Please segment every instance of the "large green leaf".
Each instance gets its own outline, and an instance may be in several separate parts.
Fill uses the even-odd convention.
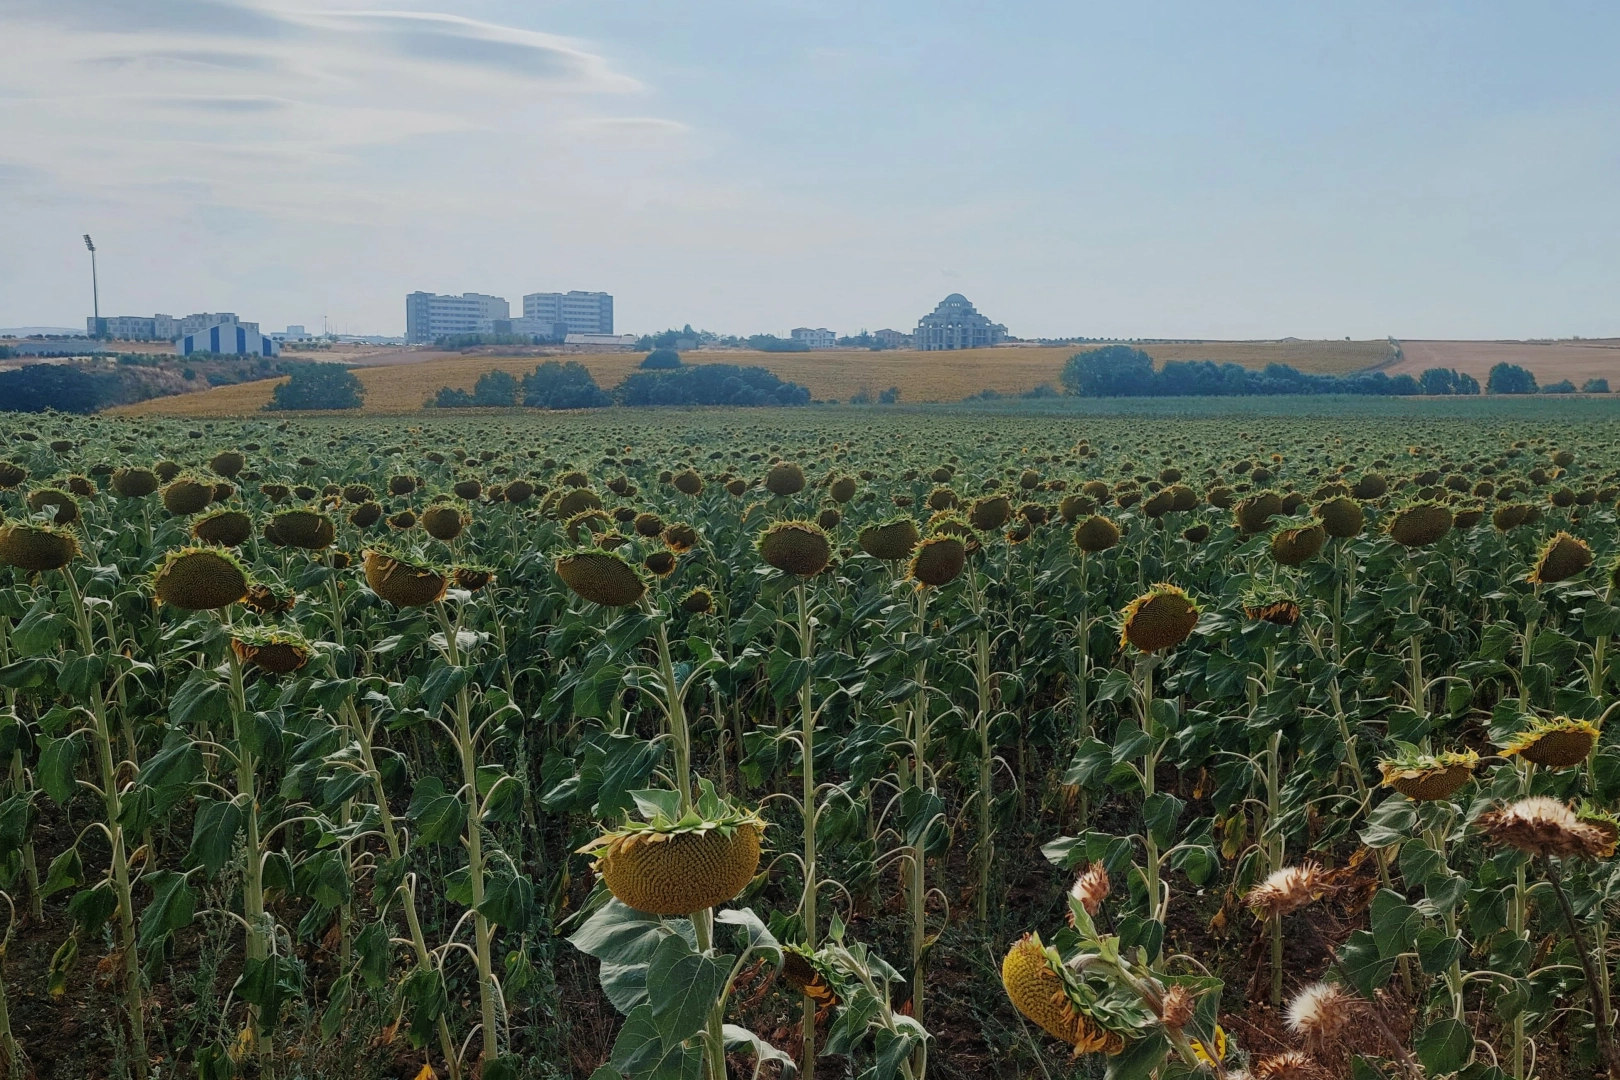
[[[697,953],[678,935],[670,935],[660,942],[650,961],[647,976],[648,998],[655,1026],[666,1049],[676,1047],[702,1029],[709,1011],[716,1003],[725,983],[733,957],[715,958]]]

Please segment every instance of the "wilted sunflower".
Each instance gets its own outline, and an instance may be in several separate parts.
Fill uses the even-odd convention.
[[[282,613],[292,609],[296,601],[296,597],[294,593],[279,594],[269,586],[261,584],[251,584],[242,602],[247,609],[262,616]]]
[[[1076,1053],[1099,1052],[1117,1055],[1124,1047],[1123,1038],[1103,1028],[1081,1010],[1076,993],[1059,958],[1043,945],[1038,935],[1028,934],[1014,944],[1005,957],[1002,966],[1002,981],[1009,998],[1017,1010],[1049,1034],[1074,1047]]]
[[[245,598],[249,585],[249,579],[246,571],[233,555],[223,549],[207,547],[192,547],[171,551],[152,576],[152,588],[159,601],[175,607],[193,611],[222,609]]]
[[[1490,840],[1529,855],[1593,858],[1610,858],[1614,852],[1614,837],[1610,832],[1597,825],[1582,821],[1574,811],[1558,800],[1543,796],[1532,796],[1479,815],[1477,824]]]
[[[309,643],[297,634],[286,631],[244,627],[236,627],[231,630],[231,649],[241,661],[272,675],[286,674],[304,667],[311,654]]]
[[[912,556],[909,568],[909,577],[923,587],[938,588],[948,584],[959,576],[965,566],[967,549],[962,540],[955,535],[939,534],[930,537],[918,544]]]
[[[395,553],[376,549],[368,549],[363,552],[363,568],[368,586],[380,597],[398,607],[418,607],[430,604],[442,599],[448,586],[448,579],[440,570],[427,564],[415,561]]]
[[[1089,915],[1095,917],[1104,899],[1110,894],[1111,884],[1106,868],[1102,862],[1095,862],[1079,874],[1070,889],[1071,898],[1080,903],[1084,911]],[[1074,918],[1071,911],[1070,917],[1071,925]]]
[[[471,519],[460,505],[440,503],[426,508],[420,518],[424,530],[434,539],[447,543],[457,538]]]
[[[680,603],[683,610],[692,614],[705,614],[712,610],[714,605],[714,599],[710,590],[702,586],[698,586],[689,591],[682,599]]]
[[[139,498],[151,495],[158,489],[159,483],[157,475],[149,469],[130,467],[116,469],[111,476],[110,486],[115,495],[121,498]]]
[[[211,484],[185,477],[181,477],[170,482],[161,490],[161,501],[168,512],[177,516],[185,516],[196,513],[207,507],[213,500],[213,488]]]
[[[1244,605],[1245,616],[1251,621],[1264,622],[1280,626],[1291,627],[1297,624],[1302,614],[1300,606],[1294,599],[1284,598],[1256,598],[1246,601]]]
[[[70,525],[80,518],[80,509],[73,494],[60,488],[53,487],[35,488],[28,495],[26,501],[28,509],[35,513],[51,511],[53,515],[52,523],[56,525]]]
[[[1290,1002],[1286,1015],[1287,1026],[1294,1033],[1308,1040],[1314,1045],[1322,1045],[1340,1038],[1362,1014],[1366,1004],[1354,993],[1337,984],[1319,982],[1303,988]]]
[[[556,572],[571,589],[584,600],[607,607],[624,607],[637,603],[646,592],[647,584],[640,571],[614,552],[586,549],[560,556],[555,563]]]
[[[1591,721],[1557,717],[1552,719],[1539,718],[1527,729],[1512,736],[1502,750],[1503,756],[1520,756],[1534,764],[1553,769],[1567,768],[1582,764],[1590,755],[1600,736],[1600,728]]]
[[[80,552],[76,536],[69,531],[52,526],[21,523],[0,527],[0,563],[31,572],[41,572],[65,567]]]
[[[1543,547],[1527,579],[1531,583],[1537,585],[1552,584],[1566,580],[1579,574],[1593,563],[1593,554],[1589,546],[1583,541],[1561,530],[1550,538]]]
[[[209,543],[227,547],[236,547],[250,539],[253,533],[252,518],[245,512],[227,509],[213,512],[193,521],[191,532],[194,538]]]
[[[671,482],[674,487],[683,494],[690,496],[700,495],[704,487],[702,477],[695,471],[691,469],[687,469],[674,475]]]
[[[1478,754],[1473,751],[1447,752],[1432,754],[1411,751],[1378,761],[1383,785],[1391,787],[1415,801],[1440,801],[1448,798],[1471,780],[1479,761]]]
[[[452,575],[454,581],[457,586],[470,592],[476,592],[488,586],[495,579],[495,571],[491,568],[474,565],[461,565],[453,568]]]
[[[1197,607],[1181,588],[1168,584],[1159,584],[1134,600],[1123,610],[1121,646],[1129,644],[1146,653],[1153,653],[1173,648],[1185,641],[1197,624],[1199,613]]]
[[[755,544],[763,561],[777,569],[802,578],[812,577],[824,570],[831,558],[831,546],[825,533],[816,524],[806,521],[788,520],[775,523],[762,533]]]
[[[774,496],[784,497],[794,495],[803,490],[806,482],[802,468],[797,464],[789,462],[779,462],[768,470],[764,483],[765,489]]]
[[[1073,533],[1073,542],[1084,553],[1098,553],[1114,547],[1119,542],[1120,532],[1118,525],[1108,518],[1100,515],[1094,515],[1077,525]]]
[[[662,540],[670,550],[677,553],[683,553],[695,547],[699,539],[696,531],[691,525],[677,522],[672,523],[665,527],[662,533]]]
[[[1251,889],[1244,899],[1246,906],[1262,919],[1275,919],[1309,905],[1327,893],[1328,887],[1321,866],[1311,861],[1298,866],[1282,868]]]
[[[611,893],[622,903],[634,909],[656,915],[683,916],[731,901],[749,884],[758,868],[765,822],[750,810],[726,802],[701,817],[695,812],[675,823],[659,817],[648,823],[633,822],[592,841],[577,853],[596,855],[595,867]]]
[[[968,521],[975,530],[983,532],[990,532],[1000,529],[1012,517],[1013,509],[1010,499],[1005,495],[989,495],[975,500],[968,509]]]
[[[1453,527],[1454,518],[1451,509],[1442,503],[1425,501],[1411,504],[1396,512],[1391,518],[1388,531],[1391,538],[1403,546],[1411,548],[1431,545],[1445,536]]]
[[[886,561],[897,561],[909,557],[919,541],[920,533],[914,520],[908,516],[900,516],[862,529],[857,536],[857,544],[870,556]]]
[[[677,567],[677,558],[673,552],[666,550],[649,553],[643,560],[643,566],[656,577],[660,579],[669,577]]]
[[[1315,524],[1307,526],[1281,529],[1272,535],[1270,547],[1271,555],[1279,564],[1290,567],[1297,567],[1319,554],[1326,542],[1327,534],[1323,524]]]
[[[1263,531],[1270,519],[1283,514],[1283,501],[1280,494],[1270,491],[1265,491],[1245,498],[1236,504],[1233,510],[1235,523],[1242,534],[1251,535]]]
[[[335,539],[336,528],[330,517],[313,508],[280,511],[271,518],[270,526],[278,543],[306,550],[321,550],[331,546]]]

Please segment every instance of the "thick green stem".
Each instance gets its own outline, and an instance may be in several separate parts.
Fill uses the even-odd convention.
[[[978,862],[977,917],[981,927],[987,922],[993,848],[993,760],[990,733],[992,714],[992,677],[990,665],[990,643],[988,627],[984,625],[985,611],[981,581],[976,571],[970,571],[971,598],[980,623],[976,633],[974,657],[974,669],[977,703],[976,729],[979,739],[978,810]]]
[[[268,955],[268,924],[264,904],[261,843],[257,794],[257,760],[247,748],[245,724],[248,714],[241,662],[234,648],[226,648],[231,683],[237,779],[237,797],[243,804],[245,839],[244,847],[243,912],[246,925],[246,957],[251,960],[264,960]],[[270,1030],[276,1018],[260,1015],[256,1006],[249,1006],[261,1071],[268,1077],[273,1073],[273,1042]],[[227,611],[221,614],[223,624],[229,629],[230,619]]]
[[[119,763],[114,756],[113,743],[100,686],[91,692],[91,710],[106,818],[105,822],[111,847],[110,860],[114,888],[118,901],[118,938],[123,964],[122,986],[130,1027],[131,1050],[138,1080],[145,1080],[150,1069],[144,1023],[144,1009],[129,870],[121,817],[121,799],[117,776]],[[84,599],[70,568],[64,568],[62,573],[72,600],[81,650],[86,655],[96,654],[95,641]]]
[[[469,861],[469,880],[474,917],[475,950],[478,972],[482,1037],[483,1068],[491,1067],[499,1055],[494,980],[491,953],[491,928],[487,917],[482,913],[485,885],[482,827],[483,799],[479,796],[477,780],[477,752],[471,725],[471,705],[470,692],[465,685],[457,693],[455,708],[455,730],[467,807],[466,839]],[[446,643],[446,654],[449,664],[460,667],[461,661],[458,641],[459,621],[453,626],[441,601],[438,612]]]
[[[1548,860],[1546,873],[1569,927],[1576,953],[1580,961],[1593,1011],[1595,1034],[1608,1077],[1620,1077],[1620,1058],[1616,1055],[1609,1011],[1601,993],[1598,979],[1572,906],[1564,890],[1556,867]]]
[[[806,948],[813,952],[817,947],[818,936],[817,915],[817,833],[818,811],[814,759],[814,720],[812,688],[813,679],[806,676],[799,693],[803,761],[802,772],[802,803],[804,838],[804,886],[802,908]],[[815,1028],[816,1002],[806,995],[802,1004],[803,1016],[802,1024],[803,1054],[801,1072],[805,1080],[814,1080],[816,1032]],[[808,668],[814,657],[813,625],[809,616],[805,582],[801,578],[796,587],[798,610],[798,635],[801,658]]]

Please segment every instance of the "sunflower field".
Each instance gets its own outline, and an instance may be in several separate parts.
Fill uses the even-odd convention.
[[[1612,424],[1538,419],[1055,417],[806,410],[794,413],[188,421],[11,415],[0,421],[0,830],[0,1077],[712,1080],[731,1078],[1547,1078],[1620,1077],[1613,996],[1620,750],[1605,730],[1615,699],[1620,441]]]

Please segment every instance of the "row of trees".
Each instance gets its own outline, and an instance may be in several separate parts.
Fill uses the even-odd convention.
[[[1303,373],[1289,365],[1272,363],[1257,371],[1232,363],[1205,361],[1168,361],[1156,370],[1152,357],[1143,350],[1123,345],[1110,345],[1077,353],[1067,361],[1060,380],[1068,394],[1091,397],[1315,395],[1336,394],[1389,396],[1481,394],[1481,384],[1472,376],[1450,368],[1432,367],[1416,377],[1409,374],[1388,375],[1381,371],[1333,375]],[[1577,387],[1568,380],[1540,388],[1532,372],[1515,364],[1499,363],[1490,370],[1484,390],[1492,394],[1575,393]],[[1607,379],[1588,379],[1580,390],[1586,393],[1609,393]]]
[[[523,407],[549,409],[599,408],[616,404],[629,406],[694,405],[739,406],[799,406],[811,403],[808,388],[784,381],[766,369],[728,364],[681,365],[677,356],[675,366],[635,371],[609,393],[601,389],[585,366],[576,361],[546,360],[520,379],[506,371],[488,371],[477,380],[471,392],[444,386],[428,404],[437,408],[486,407]]]

